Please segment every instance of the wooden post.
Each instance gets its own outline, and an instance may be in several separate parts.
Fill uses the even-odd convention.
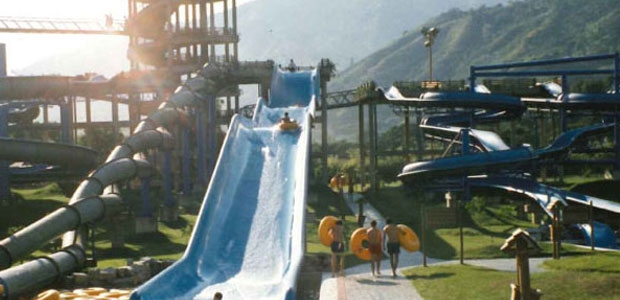
[[[423,202],[420,209],[421,215],[421,236],[422,241],[421,245],[423,257],[423,266],[427,268],[427,264],[426,243],[426,221],[425,206],[424,202]]]
[[[531,238],[527,232],[521,229],[517,229],[504,243],[500,248],[503,252],[510,253],[514,253],[516,257],[517,285],[511,283],[511,300],[538,300],[542,294],[539,290],[532,290],[530,282],[529,256],[542,250],[535,240]]]
[[[593,202],[591,199],[589,202],[589,217],[590,233],[590,237],[591,251],[595,251],[595,242],[594,231],[593,208]]]
[[[528,256],[527,242],[522,239],[516,239],[517,254],[516,258],[517,262],[517,280],[522,300],[530,299],[532,298],[528,297],[531,291],[530,280],[530,276]]]
[[[463,229],[461,201],[457,199],[457,218],[459,229],[460,252],[459,255],[460,260],[460,264],[463,265],[464,263],[464,248]]]

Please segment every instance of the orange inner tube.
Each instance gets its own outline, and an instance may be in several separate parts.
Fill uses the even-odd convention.
[[[325,246],[331,246],[331,245],[333,241],[333,237],[329,234],[329,230],[334,227],[337,220],[337,218],[333,216],[324,216],[320,222],[318,232],[320,242]]]
[[[399,230],[399,242],[402,248],[403,248],[409,252],[414,252],[420,250],[420,245],[419,238],[411,228],[406,225],[402,224],[398,224],[397,226]]]
[[[47,290],[37,295],[36,300],[56,300],[60,299],[60,294],[57,290],[51,289],[49,290]]]
[[[299,127],[298,123],[294,122],[280,122],[279,124],[279,128],[282,130],[295,130],[299,128]]]
[[[359,258],[363,260],[371,260],[371,255],[369,249],[364,245],[368,243],[368,238],[367,233],[365,228],[358,228],[352,233],[350,241],[350,248],[353,253]]]

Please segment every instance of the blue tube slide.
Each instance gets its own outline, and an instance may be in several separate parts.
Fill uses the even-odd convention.
[[[218,160],[190,241],[183,257],[170,267],[134,291],[130,299],[210,299],[215,292],[220,292],[228,299],[294,299],[296,281],[304,251],[304,212],[305,208],[311,121],[318,93],[319,79],[316,71],[290,73],[274,70],[270,101],[259,99],[252,121],[237,114],[233,118]],[[297,131],[283,131],[276,125],[285,111],[302,126]]]

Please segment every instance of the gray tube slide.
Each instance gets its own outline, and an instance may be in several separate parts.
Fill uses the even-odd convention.
[[[188,118],[179,108],[195,105],[199,101],[205,100],[200,92],[215,91],[216,83],[205,76],[217,75],[219,67],[214,65],[208,65],[199,73],[199,77],[191,78],[153,113],[136,127],[133,134],[111,152],[104,164],[82,181],[72,196],[68,206],[60,209],[39,221],[0,241],[0,269],[10,267],[11,263],[36,249],[44,243],[65,232],[63,239],[63,250],[54,254],[0,272],[0,290],[4,290],[4,294],[0,293],[0,297],[15,298],[46,286],[67,273],[83,266],[85,259],[84,251],[80,244],[75,242],[80,240],[76,227],[103,217],[107,214],[115,212],[118,208],[110,208],[107,203],[116,202],[110,194],[101,195],[108,186],[118,181],[139,176],[149,176],[151,171],[147,161],[133,159],[134,154],[139,153],[151,148],[171,148],[174,144],[171,136],[161,127],[167,127],[177,122],[186,123]],[[53,271],[48,270],[49,266],[54,267]]]
[[[61,166],[70,169],[91,169],[96,167],[96,156],[97,152],[89,148],[67,144],[40,142],[41,141],[24,140],[5,138],[0,138],[0,159],[11,161],[25,161],[33,163],[43,163]]]

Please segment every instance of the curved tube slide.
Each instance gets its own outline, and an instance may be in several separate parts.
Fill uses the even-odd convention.
[[[85,223],[94,221],[119,211],[123,202],[107,187],[121,180],[131,179],[136,176],[150,176],[152,171],[149,162],[134,158],[139,153],[152,148],[170,149],[174,145],[172,137],[164,128],[176,123],[187,124],[187,116],[180,108],[196,105],[198,101],[203,101],[206,97],[195,91],[199,86],[202,91],[215,91],[214,81],[200,76],[216,76],[221,68],[214,65],[206,65],[198,77],[191,78],[172,95],[167,102],[162,103],[158,109],[136,127],[133,134],[111,152],[105,163],[90,174],[78,187],[71,198],[68,205],[53,212],[43,219],[0,241],[0,270],[10,267],[13,262],[36,249],[64,232],[63,241],[63,251],[8,269],[0,271],[0,285],[4,291],[4,297],[14,298],[44,287],[67,273],[83,266],[85,259],[83,247],[80,241],[84,238],[76,231],[66,231],[80,228]],[[54,266],[55,272],[45,272],[45,266]],[[70,259],[65,258],[69,255]]]
[[[296,281],[304,251],[304,216],[308,168],[311,118],[318,93],[318,76],[315,71],[291,73],[276,70],[273,76],[270,103],[260,98],[252,121],[238,115],[234,116],[218,160],[189,244],[183,257],[173,265],[134,291],[130,299],[210,299],[216,291],[222,292],[228,299],[294,299]],[[285,111],[300,124],[301,130],[293,131],[278,130],[277,123]]]
[[[511,173],[516,174],[531,163],[541,160],[556,160],[569,151],[569,147],[581,138],[613,131],[618,124],[599,124],[567,131],[562,134],[550,145],[544,148],[535,150],[528,147],[510,149],[497,134],[486,131],[447,126],[454,123],[462,124],[477,123],[481,117],[485,122],[505,117],[512,114],[511,118],[523,112],[524,107],[521,99],[512,97],[491,94],[468,92],[440,93],[423,93],[420,98],[405,98],[396,87],[392,87],[383,93],[387,100],[398,105],[411,105],[425,107],[447,107],[473,109],[479,110],[468,115],[462,113],[455,118],[450,115],[432,116],[425,119],[420,126],[425,130],[430,137],[452,143],[462,143],[454,138],[467,129],[470,148],[478,149],[477,153],[416,162],[406,165],[398,176],[404,183],[412,185],[421,184],[428,180],[443,179],[447,176],[457,177],[470,176],[467,181],[473,185],[492,187],[525,194],[538,203],[548,215],[552,213],[546,208],[552,198],[558,199],[565,205],[569,202],[587,204],[591,201],[595,207],[620,214],[620,204],[601,199],[564,191],[540,184],[534,180],[513,176],[485,176],[487,175]],[[559,101],[553,105],[566,108],[599,109],[616,109],[620,94],[569,94],[558,96]],[[532,102],[536,103],[534,98],[523,101]],[[506,113],[513,110],[517,113]],[[588,102],[591,106],[586,108]]]
[[[88,170],[92,168],[96,167],[96,151],[89,148],[73,145],[57,143],[51,143],[36,141],[5,138],[0,138],[0,159],[11,161],[26,161],[32,163],[43,163],[61,166],[68,169]]]

